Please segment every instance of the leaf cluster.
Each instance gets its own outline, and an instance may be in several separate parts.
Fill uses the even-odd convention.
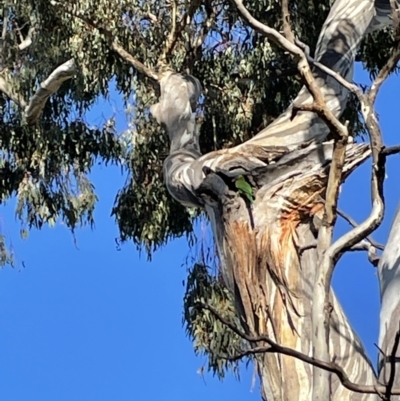
[[[82,223],[92,224],[96,195],[88,176],[96,161],[119,163],[127,161],[129,176],[125,186],[118,192],[113,212],[119,226],[122,240],[133,240],[138,247],[144,247],[150,253],[172,238],[191,233],[193,220],[197,212],[189,213],[169,197],[163,185],[162,163],[168,152],[167,136],[149,115],[148,107],[157,101],[158,88],[112,50],[111,42],[115,41],[135,58],[149,67],[155,67],[164,50],[171,28],[171,1],[144,2],[140,0],[78,0],[74,2],[39,0],[1,0],[0,20],[1,38],[0,74],[28,101],[40,84],[58,66],[73,57],[79,70],[75,78],[65,82],[46,104],[40,122],[34,127],[24,126],[21,109],[4,96],[0,97],[0,178],[2,182],[0,193],[2,203],[18,195],[17,213],[24,227],[40,227],[45,223],[53,224],[61,217],[72,230]],[[205,92],[198,109],[203,121],[201,128],[201,148],[204,153],[240,143],[253,136],[272,121],[290,104],[301,86],[296,67],[288,55],[244,24],[229,0],[188,1],[177,0],[177,27],[172,49],[167,55],[167,61],[173,69],[193,73],[202,83]],[[112,79],[132,112],[132,140],[127,148],[114,131],[100,125],[94,128],[85,123],[85,115],[100,96],[107,96]],[[322,24],[329,11],[331,1],[304,0],[289,2],[293,32],[314,51]],[[392,32],[388,30],[370,36],[362,44],[358,57],[373,76],[388,57],[393,39]],[[256,18],[274,28],[281,30],[281,2],[270,0],[249,0],[245,4]],[[356,102],[350,102],[345,116],[354,135],[363,131]],[[30,34],[33,43],[22,50],[19,46]]]
[[[210,311],[199,306],[199,302],[210,305],[218,311],[221,316],[232,322],[236,322],[239,328],[240,324],[236,314],[232,296],[219,278],[211,275],[207,266],[201,263],[196,263],[189,271],[186,286],[186,290],[184,298],[184,316],[183,320],[187,334],[194,344],[195,353],[199,355],[206,355],[208,359],[208,370],[211,371],[221,379],[224,378],[226,371],[232,371],[235,375],[239,376],[238,366],[238,362],[227,360],[246,350],[246,344],[243,339],[236,334],[219,320]]]

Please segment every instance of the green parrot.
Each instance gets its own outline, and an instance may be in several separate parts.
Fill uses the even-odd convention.
[[[239,175],[235,181],[235,185],[241,195],[245,197],[252,203],[254,202],[253,189],[251,186],[246,180],[243,175]]]

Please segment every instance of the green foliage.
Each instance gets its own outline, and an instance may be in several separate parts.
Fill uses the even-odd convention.
[[[93,214],[97,198],[94,187],[88,177],[96,162],[122,164],[129,172],[125,186],[117,193],[113,213],[118,224],[122,241],[132,240],[138,248],[144,248],[149,255],[172,238],[192,234],[194,220],[200,211],[189,211],[169,197],[163,182],[162,164],[168,153],[168,140],[162,129],[149,115],[148,108],[157,101],[158,88],[111,49],[111,42],[115,41],[131,55],[149,67],[155,67],[164,49],[171,26],[171,2],[167,0],[150,1],[136,0],[77,0],[73,2],[60,0],[0,0],[0,22],[1,34],[0,77],[28,102],[39,86],[57,67],[73,57],[79,70],[74,78],[67,81],[50,97],[36,126],[24,125],[23,111],[4,95],[0,95],[0,201],[4,204],[15,196],[17,200],[16,213],[21,223],[21,236],[26,237],[29,229],[52,225],[61,219],[72,231],[82,224],[93,224]],[[203,123],[201,129],[201,148],[204,153],[238,144],[252,137],[276,118],[296,96],[301,86],[296,67],[286,53],[244,24],[230,0],[178,0],[177,38],[167,60],[173,69],[193,73],[202,83],[205,95],[199,108]],[[211,274],[205,263],[196,263],[189,272],[184,300],[184,322],[188,336],[193,340],[196,353],[208,356],[208,369],[221,378],[231,369],[238,375],[238,363],[223,358],[233,358],[247,346],[243,340],[220,322],[211,312],[199,307],[198,301],[211,305],[225,318],[239,326],[232,297],[218,276]],[[85,114],[100,96],[107,97],[111,79],[130,108],[131,126],[125,137],[119,137],[110,123],[91,128],[85,121]],[[289,1],[292,27],[296,36],[314,51],[320,30],[330,8],[330,0]],[[385,30],[370,36],[362,43],[358,57],[373,77],[389,57],[394,42],[391,30]],[[247,0],[246,5],[254,16],[271,27],[281,30],[281,3],[274,0]],[[342,120],[348,120],[352,136],[363,132],[358,103],[351,98]],[[9,239],[0,231],[0,265],[13,262],[13,254]],[[251,186],[241,177],[236,183],[239,192],[251,202],[254,198]],[[30,34],[32,43],[22,49],[18,48]]]
[[[128,168],[131,174],[126,184],[117,195],[116,201],[113,209],[113,213],[119,226],[122,241],[132,239],[139,248],[144,247],[150,258],[152,252],[172,238],[184,235],[191,236],[193,219],[185,207],[170,197],[163,183],[163,162],[168,154],[168,145],[167,138],[160,126],[150,119],[147,109],[149,104],[156,102],[155,94],[141,83],[136,83],[137,92],[142,93],[142,97],[136,101],[134,125],[132,136],[132,143],[130,147]]]
[[[226,371],[232,371],[235,375],[239,376],[238,365],[238,361],[229,361],[228,358],[233,358],[246,349],[246,345],[245,341],[225,325],[210,311],[199,306],[199,302],[210,305],[218,311],[219,315],[231,322],[236,323],[239,328],[241,326],[236,314],[232,296],[219,278],[211,275],[207,266],[202,263],[196,263],[189,272],[186,287],[186,292],[184,298],[184,323],[187,334],[194,344],[194,349],[196,354],[205,355],[208,357],[208,370],[211,371],[221,379],[224,378]]]
[[[60,219],[72,230],[82,224],[93,224],[93,212],[97,198],[93,185],[88,178],[91,168],[99,161],[106,163],[119,163],[125,156],[125,148],[114,130],[106,127],[89,127],[84,120],[84,115],[99,95],[106,94],[112,74],[111,63],[104,62],[104,53],[94,57],[94,50],[82,56],[85,49],[78,49],[72,45],[79,31],[75,23],[61,15],[49,1],[16,0],[1,2],[1,30],[3,36],[0,61],[1,77],[28,103],[40,84],[60,65],[72,57],[92,63],[90,72],[84,73],[84,63],[80,63],[80,70],[76,78],[68,81],[54,94],[46,104],[39,122],[33,126],[27,126],[23,119],[23,110],[4,96],[0,96],[0,199],[3,204],[13,197],[17,197],[16,214],[21,223],[21,235],[25,238],[30,228],[40,228],[45,224],[53,225]],[[0,241],[0,265],[12,262],[12,253],[5,244],[4,235]],[[18,46],[30,35],[32,43],[21,50]]]
[[[126,185],[118,192],[113,212],[119,226],[122,240],[130,240],[150,253],[176,236],[190,235],[195,212],[189,213],[169,197],[163,184],[162,163],[169,150],[165,134],[148,113],[149,106],[157,101],[157,88],[112,50],[110,45],[113,40],[138,60],[150,67],[155,67],[164,49],[171,26],[171,1],[145,2],[141,0],[79,0],[72,2],[41,0],[1,0],[0,26],[4,37],[1,41],[0,74],[27,102],[54,69],[69,59],[74,57],[78,66],[76,77],[65,82],[46,104],[39,122],[33,127],[23,126],[22,110],[4,96],[0,97],[0,181],[0,198],[3,203],[17,195],[17,214],[24,229],[53,224],[60,218],[73,230],[80,224],[93,224],[93,212],[97,197],[88,176],[95,162],[125,163],[129,173]],[[167,54],[167,61],[175,70],[192,72],[202,82],[205,96],[198,111],[204,115],[201,130],[201,148],[204,153],[240,143],[253,136],[277,117],[295,97],[301,85],[296,68],[287,54],[250,29],[239,17],[232,2],[228,0],[178,1],[178,16],[177,35],[172,51]],[[133,138],[127,145],[108,126],[88,127],[83,116],[100,96],[107,96],[111,78],[131,109]],[[304,0],[289,2],[293,32],[314,51],[322,24],[330,9],[330,1]],[[361,46],[359,58],[374,76],[389,55],[393,40],[391,30],[386,30],[368,37]],[[281,31],[281,6],[279,1],[248,0],[246,5],[256,18]],[[354,135],[363,131],[355,101],[351,102],[345,116]],[[22,49],[18,47],[30,34],[32,43]],[[0,244],[0,265],[3,259]]]
[[[369,71],[371,79],[375,78],[379,71],[386,63],[392,53],[395,46],[396,46],[393,29],[387,28],[376,32],[366,37],[362,43],[359,50],[357,60],[362,62],[365,69]],[[396,67],[395,71],[398,72],[400,68]]]

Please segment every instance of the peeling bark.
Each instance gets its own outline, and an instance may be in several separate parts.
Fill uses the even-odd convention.
[[[384,354],[380,353],[378,363],[379,377],[382,382],[388,383],[393,363],[397,373],[395,376],[394,387],[400,387],[400,350],[395,350],[395,355],[392,355],[393,345],[394,339],[400,328],[400,207],[399,207],[394,218],[386,247],[383,253],[378,266],[378,273],[379,277],[381,302],[380,319],[379,348]],[[395,361],[391,357],[396,356]]]
[[[303,151],[304,163],[293,164],[291,170],[284,160],[276,163],[275,178],[268,174],[260,181],[266,184],[258,192],[254,203],[251,207],[236,193],[230,189],[218,175],[213,173],[207,176],[197,192],[206,198],[206,210],[213,224],[219,254],[223,255],[222,272],[225,282],[235,295],[236,306],[244,328],[249,335],[257,336],[265,334],[279,344],[312,355],[312,305],[317,253],[316,248],[302,252],[302,248],[316,241],[316,235],[312,230],[312,216],[320,207],[319,194],[323,197],[329,168],[328,154],[332,151],[332,144],[314,147],[315,154],[308,149]],[[312,367],[291,357],[274,354],[266,354],[257,358],[264,399],[273,400],[309,400],[312,389]],[[373,385],[375,377],[373,369],[358,338],[348,323],[338,302],[332,292],[333,315],[331,321],[331,358],[344,368],[352,381]],[[345,170],[347,174],[370,155],[367,147],[351,145],[348,149]],[[351,400],[372,399],[371,395],[356,394],[343,388],[336,378],[331,378],[332,399]],[[316,156],[325,152],[323,164]],[[282,164],[288,171],[280,176]],[[269,167],[270,174],[275,165]],[[304,169],[297,169],[298,164]]]
[[[247,142],[234,148],[200,155],[195,120],[187,114],[188,107],[199,95],[195,78],[174,74],[176,82],[161,80],[162,94],[174,94],[183,115],[176,114],[171,120],[170,102],[163,98],[153,109],[158,120],[164,122],[171,140],[170,154],[163,166],[168,191],[176,199],[186,206],[201,206],[206,210],[211,223],[221,262],[222,275],[226,285],[234,295],[237,312],[246,333],[253,336],[267,335],[277,343],[308,355],[313,355],[313,297],[318,250],[309,245],[316,242],[318,229],[313,224],[313,217],[322,210],[333,152],[333,143],[325,141],[330,130],[316,114],[309,112],[292,113],[294,107],[311,103],[313,99],[304,87],[291,106],[273,123]],[[316,49],[316,60],[351,81],[355,54],[358,44],[366,34],[390,23],[391,6],[389,1],[336,0],[324,25]],[[321,399],[313,388],[313,368],[300,360],[278,354],[257,355],[257,366],[261,381],[263,398],[268,401]],[[352,329],[332,290],[329,298],[331,303],[329,357],[343,368],[352,382],[374,386],[376,379],[374,370],[358,337]],[[339,117],[346,106],[348,91],[332,76],[315,69],[315,78],[327,105],[335,117]],[[341,385],[336,376],[328,374],[326,382],[330,388],[320,396],[334,400],[375,400],[377,395],[350,391]],[[368,146],[349,143],[346,147],[342,181],[371,154]],[[395,262],[389,257],[381,261],[381,281],[387,285],[382,287],[383,321],[390,321],[393,311],[384,301],[392,279],[390,268]],[[255,190],[255,202],[251,203],[240,195],[233,183],[240,176],[244,176]],[[269,35],[269,27],[263,28],[243,11],[241,0],[235,0],[236,5],[251,25]],[[386,334],[393,339],[393,329]],[[385,334],[381,334],[381,343],[385,342]]]

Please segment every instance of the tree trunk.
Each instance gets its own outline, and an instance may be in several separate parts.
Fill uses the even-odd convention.
[[[378,272],[380,285],[381,303],[380,320],[379,347],[382,352],[379,355],[378,365],[379,377],[382,382],[389,383],[392,366],[394,362],[397,372],[399,371],[400,349],[395,349],[393,354],[394,341],[396,334],[400,329],[400,207],[399,207],[392,225],[387,244],[380,260],[378,268]],[[400,374],[396,374],[393,379],[393,387],[400,387]],[[394,356],[395,360],[391,357]]]
[[[219,254],[224,282],[234,295],[237,312],[246,333],[253,336],[265,334],[277,343],[313,356],[313,336],[312,305],[317,259],[316,242],[318,215],[324,206],[323,202],[333,150],[333,142],[325,142],[330,129],[312,112],[300,112],[293,118],[292,106],[273,123],[249,141],[232,149],[224,150],[201,156],[199,152],[198,136],[189,104],[198,96],[198,83],[184,75],[170,73],[161,82],[161,99],[155,108],[158,121],[165,124],[173,146],[164,165],[164,174],[167,187],[172,196],[186,206],[201,206],[206,210],[211,223]],[[317,47],[315,58],[334,71],[351,80],[356,47],[365,35],[390,23],[391,6],[389,0],[337,0],[324,24]],[[270,353],[257,356],[257,366],[261,381],[263,398],[269,401],[318,399],[313,392],[313,375],[319,372],[311,366],[293,357]],[[331,292],[330,347],[330,359],[341,366],[353,382],[373,385],[375,373],[359,339],[352,329],[333,292]],[[325,98],[326,103],[335,116],[339,117],[346,105],[347,91],[332,77],[315,70],[316,81]],[[348,143],[343,179],[371,154],[368,146]],[[347,391],[332,374],[328,381],[331,400],[373,400],[377,396]],[[240,179],[245,179],[255,191],[254,204],[241,193],[234,184]],[[310,103],[313,99],[304,87],[295,101],[296,105]],[[381,277],[383,283],[392,282],[389,269],[381,265]],[[385,295],[391,287],[384,284],[382,299],[385,307]],[[386,308],[387,314],[381,318],[390,321],[392,309]],[[171,104],[182,106],[179,110],[175,107],[166,107]],[[393,336],[393,330],[390,326],[389,341]],[[381,342],[386,341],[381,332]]]
[[[219,252],[222,262],[224,281],[235,295],[236,306],[244,328],[252,336],[267,335],[277,343],[312,356],[312,302],[317,254],[315,246],[316,240],[316,228],[312,218],[323,206],[319,196],[323,196],[329,167],[329,154],[332,150],[332,143],[308,149],[296,158],[297,163],[291,166],[288,160],[282,159],[275,164],[253,176],[255,183],[263,183],[262,189],[258,191],[254,204],[250,206],[238,193],[232,191],[217,174],[209,174],[197,192],[209,195],[207,211],[213,226]],[[267,353],[257,358],[258,370],[261,379],[263,399],[268,400],[310,400],[312,390],[312,366],[292,357]],[[331,356],[347,373],[352,381],[365,384],[372,384],[375,377],[371,364],[359,339],[350,326],[335,296],[332,291],[333,311],[331,321]],[[336,377],[332,376],[330,386],[333,400],[350,400],[373,399],[371,395],[359,394],[345,390]],[[345,170],[347,174],[368,156],[368,149],[363,146],[349,145]]]

